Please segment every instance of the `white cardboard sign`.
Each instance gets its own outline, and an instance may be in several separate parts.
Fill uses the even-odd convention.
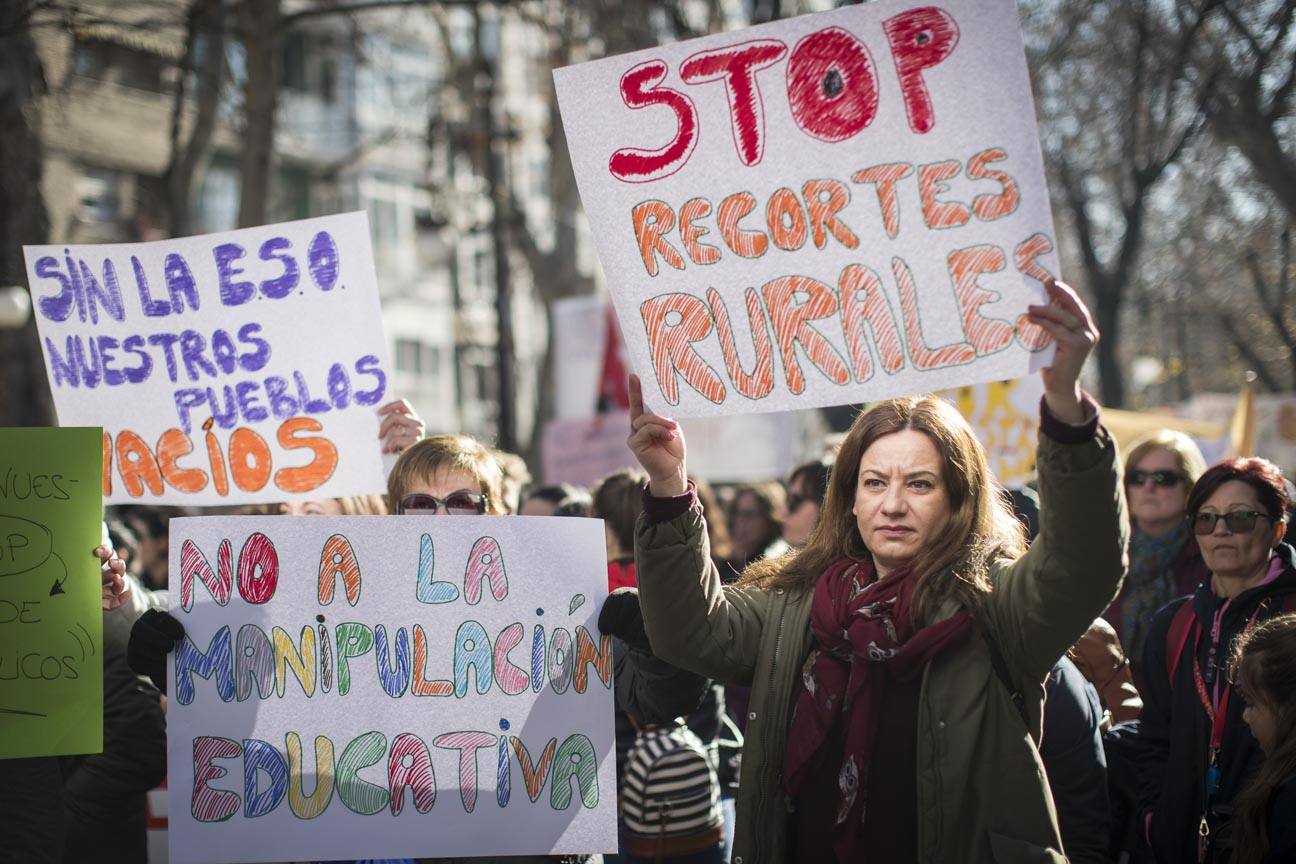
[[[403,516],[399,517],[203,517],[171,521],[171,609],[187,632],[171,659],[168,746],[170,861],[230,862],[442,856],[595,853],[616,850],[616,815],[611,644],[597,631],[597,615],[608,592],[602,521],[585,519]]]
[[[1025,376],[1052,360],[1051,340],[1023,319],[1027,304],[1043,300],[1042,280],[1059,268],[1017,12],[1013,0],[948,0],[936,6],[896,0],[879,1],[581,64],[554,72],[572,163],[633,365],[642,375],[649,400],[678,417],[736,414],[869,401],[894,395]]]
[[[105,503],[240,504],[382,492],[384,481],[375,408],[388,400],[388,363],[365,213],[351,213],[215,234],[138,244],[24,247],[28,277],[52,392],[61,426],[104,426]]]

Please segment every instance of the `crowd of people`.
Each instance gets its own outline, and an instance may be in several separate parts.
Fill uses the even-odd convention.
[[[587,489],[551,478],[536,486],[524,461],[459,433],[425,435],[424,423],[403,401],[380,409],[382,449],[398,454],[385,495],[300,502],[257,510],[269,516],[392,514],[592,517],[604,520],[609,593],[598,622],[613,639],[619,850],[607,862],[1174,862],[1257,864],[1296,860],[1296,553],[1285,540],[1292,524],[1290,483],[1264,458],[1230,458],[1208,468],[1191,438],[1167,430],[1143,437],[1122,456],[1078,377],[1098,335],[1088,310],[1069,287],[1050,282],[1048,304],[1031,307],[1027,318],[1054,337],[1058,355],[1044,377],[1035,492],[1011,497],[997,486],[972,428],[947,402],[929,396],[884,400],[861,412],[831,457],[798,465],[784,481],[716,488],[690,473],[680,424],[645,409],[637,378],[631,378],[629,447],[638,463]],[[104,751],[87,757],[0,760],[0,860],[145,862],[144,794],[166,777],[166,658],[185,630],[166,610],[168,512],[157,507],[109,508],[102,547],[104,627]]]

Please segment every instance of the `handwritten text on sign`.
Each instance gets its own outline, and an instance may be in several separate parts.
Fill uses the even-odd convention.
[[[616,849],[610,644],[594,624],[607,588],[602,524],[596,520],[404,517],[227,517],[172,520],[171,603],[187,631],[173,658],[169,742],[171,856],[174,861],[256,861],[310,858],[600,852]]]
[[[103,678],[103,616],[99,584],[99,563],[91,551],[100,544],[102,511],[98,454],[99,428],[24,428],[0,430],[0,759],[101,752],[102,748]]]
[[[389,378],[365,214],[347,214],[219,234],[139,244],[25,248],[29,278],[51,386],[61,424],[103,425],[104,496],[112,503],[146,500],[202,504],[278,501],[297,496],[325,497],[381,491],[383,480],[374,407],[384,402]]]
[[[843,403],[1022,375],[1048,361],[1049,336],[1024,320],[1025,305],[1043,294],[1040,283],[1057,269],[1049,208],[1015,6],[1010,0],[951,0],[936,6],[880,1],[557,70],[555,79],[574,168],[635,367],[654,380],[661,397],[679,415],[729,414]]]

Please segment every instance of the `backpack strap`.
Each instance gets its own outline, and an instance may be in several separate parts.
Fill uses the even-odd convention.
[[[1174,615],[1166,634],[1165,643],[1165,659],[1167,671],[1167,680],[1172,686],[1183,651],[1188,639],[1193,624],[1192,599],[1190,598],[1179,606]]]
[[[1011,678],[1006,661],[996,642],[986,627],[979,627],[980,631],[989,651],[990,657],[995,674],[1008,692],[1012,702],[1028,728],[1030,724],[1027,715],[1024,696]]]

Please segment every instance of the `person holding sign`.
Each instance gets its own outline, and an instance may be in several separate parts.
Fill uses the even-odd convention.
[[[1069,286],[1048,281],[1049,304],[1030,307],[1026,320],[1050,333],[1059,346],[1052,366],[1042,372],[1045,390],[1038,455],[1044,526],[1028,552],[1021,527],[995,488],[984,451],[961,414],[942,400],[928,396],[884,400],[858,416],[841,447],[818,525],[804,550],[750,567],[736,585],[723,587],[706,552],[709,540],[687,476],[685,440],[677,423],[645,410],[639,380],[631,377],[631,448],[650,477],[636,539],[636,558],[646,626],[655,654],[700,674],[752,687],[738,806],[734,864],[794,861],[1064,861],[1057,821],[1038,754],[1045,675],[1116,593],[1124,576],[1127,527],[1117,447],[1077,384],[1080,370],[1099,337],[1089,311]]]

